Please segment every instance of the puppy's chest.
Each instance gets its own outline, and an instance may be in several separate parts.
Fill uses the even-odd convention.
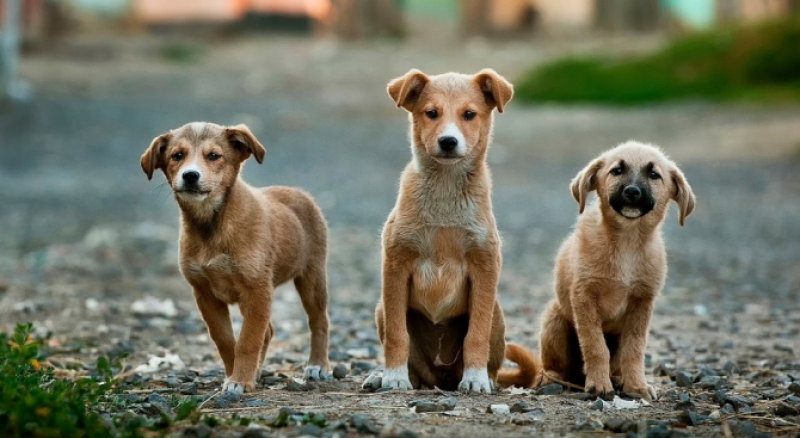
[[[226,254],[217,254],[217,255],[206,257],[194,257],[183,260],[181,264],[184,275],[191,285],[204,285],[209,288],[216,298],[222,301],[230,304],[238,302],[239,298],[236,291],[242,280],[241,267],[234,258]]]
[[[413,264],[412,281],[412,288],[409,299],[411,307],[423,313],[434,323],[465,313],[468,306],[468,266],[467,253],[473,242],[472,237],[469,232],[459,229],[430,227],[419,230],[414,239],[418,256]]]

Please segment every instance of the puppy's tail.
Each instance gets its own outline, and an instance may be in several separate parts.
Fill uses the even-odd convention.
[[[541,367],[539,359],[534,353],[525,348],[520,345],[512,343],[507,343],[505,349],[505,357],[509,360],[517,364],[517,369],[499,369],[497,377],[497,381],[500,386],[505,387],[515,386],[523,388],[533,387],[541,371]]]

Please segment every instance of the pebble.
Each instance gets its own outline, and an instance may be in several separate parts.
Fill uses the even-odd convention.
[[[345,361],[350,359],[351,357],[348,353],[339,351],[331,351],[329,354],[329,359],[332,361]]]
[[[363,414],[353,414],[350,419],[350,422],[354,428],[356,428],[357,432],[361,434],[369,434],[376,435],[380,432],[375,425],[369,417]]]
[[[291,392],[301,392],[308,391],[306,387],[295,380],[293,379],[289,379],[284,388],[284,390]]]
[[[592,404],[592,409],[599,411],[603,411],[607,402],[606,402],[600,398],[597,398]]]
[[[269,404],[265,402],[255,398],[251,398],[246,400],[245,399],[244,405],[247,407],[255,408],[256,407],[265,407],[269,406]]]
[[[486,413],[491,413],[495,415],[509,415],[510,413],[510,408],[508,405],[504,404],[491,404],[487,409]]]
[[[693,426],[697,425],[697,417],[696,413],[692,410],[683,410],[679,415],[678,413],[677,419],[680,423],[688,425]]]
[[[795,381],[789,385],[788,390],[796,394],[800,394],[800,383],[799,383],[796,381]]]
[[[334,368],[332,373],[334,378],[338,379],[342,379],[346,377],[347,377],[348,370],[346,365],[342,364],[337,364]]]
[[[800,415],[800,409],[785,402],[781,402],[781,403],[777,405],[774,409],[775,415],[782,417]]]
[[[521,401],[514,404],[510,407],[510,413],[527,413],[535,411],[540,411],[540,410],[531,406],[525,401]]]
[[[604,423],[604,427],[605,429],[615,433],[624,433],[626,434],[631,433],[635,434],[638,433],[638,423],[634,421],[622,418],[607,418]]]
[[[551,383],[546,385],[539,388],[536,392],[536,394],[541,395],[558,395],[564,393],[564,387],[557,383]]]
[[[719,376],[703,376],[698,383],[698,385],[701,389],[712,390],[716,389],[720,389],[727,385],[727,381]]]
[[[679,387],[689,387],[693,386],[696,376],[690,372],[681,370],[676,372],[675,375],[676,385]]]
[[[598,431],[604,429],[604,424],[600,420],[590,417],[585,420],[580,422],[576,426],[576,430],[581,431]]]
[[[453,410],[457,404],[457,399],[453,397],[448,397],[442,399],[437,402],[433,402],[425,399],[419,400],[415,400],[408,402],[408,406],[413,408],[416,413],[444,412]]]
[[[312,424],[306,424],[296,428],[292,431],[298,436],[302,437],[306,436],[317,437],[322,437],[322,430],[319,426]]]
[[[182,395],[197,395],[198,391],[197,386],[195,383],[183,383],[179,385],[179,393]]]
[[[376,364],[373,361],[355,360],[351,362],[351,370],[354,375],[358,375],[369,372],[375,368]]]

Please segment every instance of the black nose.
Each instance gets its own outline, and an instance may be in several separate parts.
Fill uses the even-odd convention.
[[[183,180],[187,183],[195,183],[199,180],[200,176],[200,173],[196,171],[187,171],[182,174],[182,176]]]
[[[458,141],[455,137],[449,136],[443,136],[438,139],[438,143],[441,150],[445,152],[450,152],[454,150],[458,145]]]
[[[632,185],[630,186],[625,187],[623,193],[624,197],[629,200],[637,200],[641,198],[642,194],[641,190],[637,187]]]

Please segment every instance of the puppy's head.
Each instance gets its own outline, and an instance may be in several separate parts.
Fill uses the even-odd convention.
[[[588,194],[596,189],[601,207],[605,213],[612,213],[622,221],[642,220],[659,222],[663,220],[670,200],[674,200],[679,206],[679,216],[680,226],[684,225],[685,218],[691,214],[695,206],[695,197],[689,184],[676,164],[670,160],[656,147],[633,141],[629,141],[609,150],[594,160],[573,179],[571,186],[572,193],[579,205],[579,211],[583,212]]]
[[[513,95],[513,86],[493,70],[485,69],[474,75],[451,73],[429,76],[414,68],[403,76],[392,80],[388,85],[388,93],[398,107],[406,109],[410,114],[414,152],[416,156],[430,158],[433,162],[448,165],[485,155],[492,126],[492,111],[496,108],[501,114]]]
[[[262,164],[266,150],[245,125],[226,127],[211,123],[193,122],[159,136],[154,139],[141,158],[141,165],[149,180],[157,168],[161,169],[179,201],[194,203],[199,203],[207,200],[218,201],[225,196],[227,188],[231,186],[238,176],[243,162],[252,155]]]

